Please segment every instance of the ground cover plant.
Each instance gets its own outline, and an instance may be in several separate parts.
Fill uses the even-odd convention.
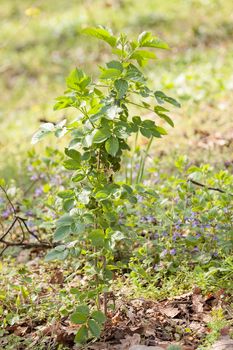
[[[0,116],[2,129],[0,175],[1,270],[0,279],[0,349],[81,349],[80,341],[85,349],[127,349],[134,344],[138,344],[208,349],[219,339],[229,343],[232,332],[232,182],[232,141],[230,119],[232,50],[230,17],[232,3],[223,1],[219,12],[219,1],[194,1],[160,2],[148,0],[144,3],[92,1],[78,4],[71,2],[68,9],[62,0],[56,1],[56,9],[51,2],[32,5],[28,3],[20,4],[15,0],[3,3],[2,14],[11,20],[4,22],[2,34],[4,48],[0,54],[4,61],[1,85],[4,98]],[[134,34],[146,30],[156,33],[170,43],[172,50],[156,50],[157,61],[151,48],[138,47],[141,40]],[[81,28],[102,23],[114,28],[114,32],[126,31],[130,40],[123,36],[119,38],[116,45],[125,42],[128,59],[132,56],[132,61],[127,63],[122,51],[113,58],[116,37],[104,29],[88,28],[87,32],[104,40],[97,41],[84,35]],[[67,78],[68,90],[57,100],[55,113],[50,112],[52,101],[64,88],[64,78],[75,64],[77,68]],[[47,136],[33,148],[30,144],[31,135],[40,122],[45,123],[32,140]],[[137,82],[127,73],[132,64],[140,73]],[[145,38],[166,49],[166,44],[144,33]],[[107,129],[111,134],[104,132],[98,142],[93,142],[96,133]],[[168,95],[182,101],[182,108],[176,108],[179,104]],[[162,133],[167,129],[168,135],[151,140]],[[19,29],[23,34],[12,40]],[[150,65],[144,65],[146,59],[152,59]],[[62,108],[68,105],[80,108]],[[171,110],[169,116],[163,108]],[[97,77],[106,74],[104,80]]]

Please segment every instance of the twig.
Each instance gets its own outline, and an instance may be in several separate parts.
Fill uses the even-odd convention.
[[[7,235],[13,228],[16,223],[16,222],[19,220],[15,217],[12,223],[5,233],[1,236],[3,237],[0,237],[0,242],[4,241],[3,240]]]
[[[206,189],[216,191],[221,193],[230,194],[228,195],[233,196],[233,194],[229,193],[228,193],[225,191],[219,188],[211,187],[209,187],[197,181],[190,179],[188,179],[188,182],[190,182],[195,185],[199,186]]]
[[[3,191],[12,209],[15,215],[16,215],[16,210],[12,202],[7,193],[6,189],[2,186],[0,185],[1,190]]]
[[[47,242],[36,243],[18,242],[11,242],[3,240],[2,243],[4,243],[6,245],[6,249],[7,248],[11,246],[18,246],[22,247],[26,249],[37,248],[53,248],[59,245],[57,244],[59,243],[45,243]]]

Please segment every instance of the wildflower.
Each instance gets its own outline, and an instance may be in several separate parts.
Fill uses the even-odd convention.
[[[37,188],[34,193],[36,197],[38,197],[43,193],[43,189],[40,187],[41,188]]]
[[[199,249],[196,245],[193,250],[193,252],[199,252]]]
[[[11,212],[9,209],[6,209],[6,210],[2,212],[2,216],[5,220],[6,219],[10,216]]]
[[[37,174],[33,174],[30,178],[30,180],[35,181],[38,179],[38,175]]]
[[[181,234],[178,232],[174,232],[173,236],[172,237],[173,241],[176,241],[177,238],[181,237]]]
[[[161,258],[165,257],[168,253],[167,249],[165,249],[161,252],[160,256]]]
[[[171,256],[172,255],[176,255],[176,249],[174,248],[173,247],[170,251]]]
[[[192,227],[197,227],[199,224],[198,220],[194,220],[192,224]]]
[[[33,166],[31,165],[30,164],[27,168],[29,172],[33,171]]]

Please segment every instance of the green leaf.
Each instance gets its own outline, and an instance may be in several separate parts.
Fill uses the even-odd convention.
[[[121,72],[123,71],[123,67],[121,63],[121,62],[114,60],[112,61],[111,61],[106,64],[108,68],[111,68],[119,70]]]
[[[155,54],[153,52],[142,50],[136,50],[131,56],[132,59],[137,59],[141,60],[142,59],[155,59],[157,58]]]
[[[102,128],[98,130],[97,131],[94,136],[93,139],[93,143],[101,143],[108,139],[111,135],[111,134],[109,130],[104,128]]]
[[[108,189],[103,189],[99,191],[98,191],[95,196],[96,199],[100,200],[104,200],[108,199],[111,195],[111,193],[112,192],[108,191]]]
[[[154,94],[155,97],[158,103],[161,104],[165,102],[166,102],[175,106],[179,108],[180,107],[181,107],[180,103],[173,98],[170,97],[165,94],[161,91],[156,91]]]
[[[68,250],[67,250],[65,245],[61,245],[56,247],[47,253],[45,257],[45,261],[60,260],[64,260],[68,255]]]
[[[74,192],[71,190],[64,190],[66,191],[62,191],[58,193],[58,195],[59,197],[64,199],[73,197],[74,196]]]
[[[109,154],[114,157],[117,153],[119,149],[119,143],[118,138],[114,137],[110,137],[105,143],[105,148],[108,153]]]
[[[155,126],[156,130],[162,135],[167,135],[167,133],[165,129],[159,126]]]
[[[86,176],[86,174],[85,174],[80,170],[81,171],[77,171],[72,177],[71,180],[74,182],[79,182],[83,180]]]
[[[138,82],[145,83],[146,81],[146,80],[143,75],[141,71],[135,66],[133,64],[129,64],[127,68],[125,78],[128,80],[130,80]]]
[[[89,27],[82,30],[82,33],[95,37],[102,40],[106,42],[113,47],[116,46],[117,38],[112,35],[109,31],[103,28],[99,27]]]
[[[93,311],[91,315],[92,320],[93,319],[101,325],[102,324],[106,321],[106,317],[103,312],[99,311],[95,310],[97,311]]]
[[[158,127],[154,125],[154,127],[150,129],[151,131],[152,136],[159,138],[161,138],[161,134],[157,128]]]
[[[138,116],[134,116],[132,119],[133,123],[137,125],[141,125],[142,121],[140,117]]]
[[[98,229],[94,229],[96,230],[92,230],[89,234],[89,239],[90,239],[93,246],[98,247],[102,247],[104,243],[105,235],[103,231],[104,230]]]
[[[174,127],[174,124],[170,117],[164,114],[160,114],[159,117],[165,120],[170,126]]]
[[[82,161],[81,160],[81,156],[80,152],[79,152],[76,150],[71,148],[69,149],[70,148],[65,148],[65,154],[69,157],[78,162]]]
[[[49,134],[54,131],[55,127],[56,126],[52,123],[46,123],[41,125],[39,131],[36,132],[33,136],[31,142],[32,144],[36,144],[39,141],[44,137],[48,135]]]
[[[121,75],[121,71],[120,71],[117,69],[111,68],[107,68],[109,69],[102,69],[102,73],[100,75],[100,79],[113,79],[117,78]]]
[[[74,206],[74,200],[72,199],[66,199],[63,204],[63,209],[67,212],[69,212]]]
[[[66,215],[61,216],[56,222],[57,227],[62,226],[72,225],[73,221],[74,223],[73,217],[72,217],[68,214],[64,214]]]
[[[126,93],[128,89],[128,82],[126,80],[122,79],[119,79],[114,82],[114,85],[117,91],[117,97],[118,99],[122,99]]]
[[[114,106],[110,106],[106,111],[106,118],[110,120],[114,120],[117,116],[118,118],[119,113],[123,110],[116,105],[112,105]]]
[[[85,205],[89,203],[90,199],[90,191],[85,189],[83,189],[78,195],[78,201],[79,199],[80,203],[85,204]]]
[[[138,38],[138,42],[140,47],[147,47],[165,49],[169,49],[169,47],[167,43],[158,38],[154,36],[149,32],[145,31],[146,32],[141,33]]]
[[[79,324],[83,324],[87,322],[88,316],[84,314],[79,312],[76,312],[72,314],[70,318],[72,322],[72,323]]]
[[[161,118],[165,120],[167,123],[173,127],[174,127],[174,124],[170,117],[165,114],[165,112],[169,112],[168,111],[167,109],[162,107],[163,106],[155,106],[154,109],[155,113]]]
[[[74,338],[75,343],[82,344],[86,342],[88,337],[88,330],[87,326],[83,325],[79,328],[79,329],[75,336],[75,340]]]
[[[73,106],[74,102],[73,99],[67,96],[61,96],[55,99],[58,101],[56,102],[53,108],[55,110],[59,110],[69,107]]]
[[[76,310],[74,311],[76,312],[84,314],[87,316],[89,315],[89,310],[90,312],[88,305],[84,304],[77,306]]]
[[[70,225],[66,225],[68,226],[63,226],[57,227],[54,233],[54,242],[63,240],[70,235],[71,231],[71,229]]]
[[[151,120],[147,119],[147,120],[142,121],[142,126],[146,128],[153,128],[155,124],[155,122]]]
[[[150,138],[152,135],[152,131],[150,129],[146,128],[140,128],[140,130],[141,134],[147,138]]]
[[[71,170],[76,170],[80,168],[80,162],[78,162],[72,159],[67,159],[69,160],[65,160],[63,163],[63,165],[66,169]]]
[[[67,86],[71,89],[77,90],[80,91],[84,90],[91,81],[91,78],[86,75],[82,70],[75,68],[77,69],[72,70],[66,80]]]
[[[101,329],[98,323],[93,319],[89,319],[88,322],[89,329],[91,333],[94,337],[99,338],[99,337],[101,333]]]

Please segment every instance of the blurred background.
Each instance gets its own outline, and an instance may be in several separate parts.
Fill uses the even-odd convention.
[[[153,155],[166,163],[182,154],[186,154],[195,162],[207,161],[218,167],[230,167],[232,163],[233,118],[232,114],[233,104],[233,0],[227,0],[70,0],[40,0],[36,1],[22,0],[0,0],[0,21],[1,25],[0,36],[0,88],[1,92],[0,105],[0,124],[1,128],[0,147],[0,177],[13,178],[20,182],[22,179],[28,150],[32,149],[31,138],[42,120],[55,121],[61,118],[60,114],[73,115],[76,111],[53,112],[54,99],[63,93],[65,86],[65,76],[76,66],[95,76],[99,65],[109,57],[110,51],[107,45],[81,35],[79,31],[86,26],[101,24],[112,28],[113,32],[125,31],[136,38],[141,31],[148,30],[160,37],[170,45],[171,51],[157,51],[158,59],[146,68],[150,78],[151,87],[164,92],[180,101],[182,108],[172,110],[172,116],[175,123],[175,129],[169,128],[168,136],[154,144]],[[46,139],[36,147],[36,152],[43,154],[43,150],[48,144],[60,147],[57,139]]]

